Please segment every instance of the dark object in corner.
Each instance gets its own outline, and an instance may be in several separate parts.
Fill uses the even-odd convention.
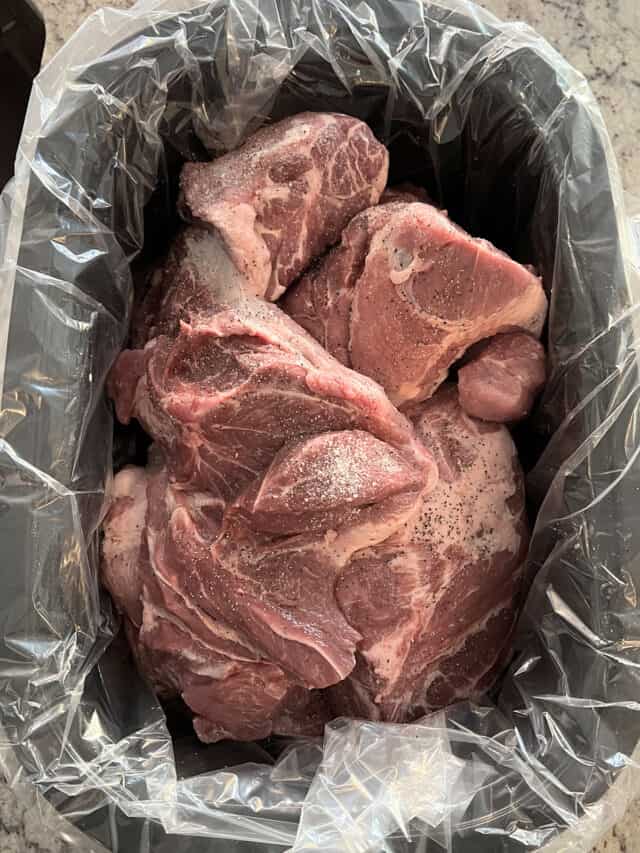
[[[0,135],[0,190],[13,175],[15,156],[24,120],[33,80],[39,71],[45,42],[45,26],[42,17],[30,0],[4,0],[0,5],[0,79],[6,82],[0,87],[0,114],[3,118],[3,131]]]

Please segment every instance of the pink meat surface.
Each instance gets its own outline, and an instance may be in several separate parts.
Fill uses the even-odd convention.
[[[400,722],[414,719],[427,711],[473,695],[487,687],[499,666],[513,625],[522,581],[522,567],[528,542],[523,479],[512,440],[506,428],[470,418],[460,408],[455,387],[445,386],[430,400],[409,411],[423,443],[437,458],[441,477],[435,489],[425,494],[412,519],[382,544],[357,553],[340,576],[335,594],[348,623],[361,634],[356,667],[350,678],[328,691],[334,713]]]
[[[428,398],[447,376],[448,369],[474,343],[504,331],[523,330],[539,337],[545,319],[547,303],[539,278],[485,241],[473,238],[429,204],[396,202],[379,206],[357,215],[343,233],[342,241],[292,289],[283,302],[283,309],[329,349],[340,361],[380,382],[393,402],[402,405]]]
[[[308,687],[323,687],[341,680],[353,669],[355,645],[359,637],[344,619],[335,602],[334,588],[337,575],[356,551],[385,540],[408,519],[425,485],[422,472],[407,462],[399,452],[362,431],[347,431],[296,442],[282,451],[260,481],[254,484],[226,511],[224,531],[212,550],[215,563],[235,574],[243,606],[237,617],[246,621],[246,630],[259,642],[266,656],[291,672]]]
[[[101,573],[119,611],[138,667],[162,698],[181,697],[193,714],[194,728],[202,741],[262,739],[272,734],[316,736],[336,713],[400,722],[486,689],[503,664],[519,601],[528,536],[522,475],[509,432],[489,419],[514,420],[527,414],[544,376],[544,351],[537,341],[546,315],[546,300],[539,279],[485,241],[473,239],[429,204],[425,191],[407,184],[385,189],[389,154],[363,123],[346,115],[303,113],[258,131],[244,146],[208,164],[186,164],[182,174],[181,210],[194,223],[182,229],[133,316],[132,349],[122,352],[107,381],[121,423],[137,419],[153,440],[147,469],[126,467],[113,479],[104,526]],[[427,400],[464,353],[458,388],[445,386]],[[296,280],[277,306],[271,305]]]
[[[140,350],[151,339],[160,335],[174,336],[178,333],[181,321],[192,322],[198,317],[237,303],[244,288],[244,279],[230,261],[224,248],[217,236],[204,227],[188,226],[181,231],[175,239],[163,264],[152,274],[145,297],[135,309],[132,324],[131,338],[133,347]]]
[[[227,508],[214,496],[170,483],[164,470],[150,475],[139,469],[127,469],[118,475],[110,524],[105,530],[102,573],[116,602],[130,619],[129,637],[140,667],[161,695],[179,694],[196,715],[195,727],[201,739],[257,739],[276,731],[283,733],[310,731],[320,725],[319,698],[308,695],[309,690],[338,682],[352,671],[359,634],[346,622],[336,603],[334,591],[336,577],[355,552],[387,539],[410,517],[425,486],[422,470],[409,464],[403,454],[366,432],[330,433],[295,443],[278,453],[264,475]],[[120,496],[129,479],[133,494]],[[132,531],[123,543],[122,528]]]
[[[102,582],[110,593],[120,611],[137,627],[142,622],[141,590],[141,567],[148,558],[146,547],[147,486],[148,476],[144,468],[129,466],[119,472],[114,479],[110,492],[109,508],[103,523],[104,538]]]
[[[206,724],[208,738],[236,737],[240,739],[251,739],[271,734],[271,720],[293,682],[280,668],[263,660],[253,644],[219,616],[212,617],[198,607],[186,593],[186,583],[192,567],[190,560],[203,555],[208,543],[219,532],[221,525],[221,506],[205,494],[182,491],[171,486],[163,470],[151,473],[142,469],[126,468],[116,476],[110,498],[111,504],[105,530],[102,559],[102,577],[118,606],[127,618],[127,634],[138,665],[160,695],[167,697],[179,693],[196,715],[196,729]],[[186,524],[191,531],[190,550],[185,553],[176,537]],[[125,534],[127,530],[125,548],[121,550]]]
[[[344,365],[351,366],[350,336],[353,300],[357,285],[363,273],[364,265],[372,235],[387,222],[395,209],[402,206],[395,202],[369,208],[353,218],[343,232],[341,242],[310,268],[298,283],[290,289],[280,301],[282,309],[319,342],[330,353]]]
[[[187,217],[207,225],[218,233],[232,261],[245,277],[249,292],[274,301],[301,274],[311,261],[339,239],[342,229],[356,213],[377,202],[385,187],[388,168],[388,151],[375,138],[366,124],[352,117],[338,114],[304,112],[259,130],[239,148],[209,163],[189,163],[184,166],[181,178],[181,206]]]
[[[526,418],[530,413],[536,397],[546,382],[546,358],[544,348],[538,340],[524,333],[512,333],[497,336],[473,349],[470,359],[458,370],[458,388],[461,407],[471,416],[499,423],[515,422]]]
[[[322,699],[306,695],[344,679],[353,670],[359,634],[345,619],[335,600],[336,578],[355,553],[387,540],[411,517],[424,492],[435,485],[439,473],[433,456],[420,442],[411,423],[393,407],[377,384],[343,367],[275,306],[248,300],[237,307],[181,325],[178,335],[154,337],[143,350],[123,352],[109,379],[120,418],[138,417],[160,448],[167,468],[147,473],[146,492],[140,484],[121,521],[124,530],[134,516],[145,519],[144,536],[126,544],[127,560],[121,564],[108,558],[121,550],[110,538],[115,527],[105,529],[103,570],[117,603],[123,601],[124,587],[140,596],[142,619],[130,620],[129,637],[140,667],[162,695],[179,694],[196,715],[195,728],[202,739],[263,737],[274,731],[309,731],[320,724]],[[137,579],[133,562],[140,553]]]
[[[343,367],[277,307],[249,299],[239,308],[222,312],[193,325],[183,323],[177,338],[155,337],[143,351],[123,351],[110,374],[109,388],[115,400],[118,418],[125,424],[134,416],[166,452],[172,479],[220,494],[227,500],[234,497],[268,466],[277,452],[290,441],[325,432],[355,429],[365,431],[401,450],[415,465],[436,470],[420,445],[409,422],[391,404],[379,386],[367,378]]]
[[[189,577],[222,527],[219,507],[205,495],[177,490],[169,484],[164,470],[149,474],[142,469],[127,468],[117,476],[111,496],[110,524],[106,528],[101,573],[126,620],[127,634],[139,667],[162,697],[179,694],[194,713],[194,726],[202,740],[213,741],[228,738],[251,740],[268,736],[273,730],[283,734],[306,732],[317,734],[327,714],[320,716],[321,704],[315,692],[308,692],[278,666],[263,659],[257,646],[225,617],[229,610],[222,588],[220,607],[209,606],[209,613],[199,607],[189,593]],[[130,557],[123,565],[118,529],[128,526],[136,534],[128,537],[134,546],[126,549]],[[183,534],[186,527],[190,534],[186,549]],[[124,498],[121,490],[131,487]],[[134,551],[138,558],[134,572]]]
[[[403,183],[390,186],[385,189],[379,201],[380,205],[392,202],[416,202],[431,203],[428,193],[424,188],[408,182]]]

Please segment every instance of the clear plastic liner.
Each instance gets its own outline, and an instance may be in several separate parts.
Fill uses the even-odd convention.
[[[326,726],[322,758],[306,797],[293,850],[299,853],[321,850],[347,851],[354,853],[386,849],[385,840],[395,832],[403,832],[411,823],[415,834],[420,823],[424,831],[437,828],[462,816],[484,774],[479,767],[474,776],[465,773],[465,762],[451,754],[444,718],[434,714],[427,724],[398,725],[359,721],[339,720]],[[337,814],[336,805],[341,791],[348,791],[349,795]]]
[[[57,812],[76,825],[63,835],[67,849],[136,851],[450,851],[586,850],[637,791],[640,725],[640,463],[637,288],[640,227],[625,216],[620,183],[600,113],[583,78],[528,27],[501,23],[469,2],[416,0],[168,0],[94,15],[44,70],[35,84],[12,182],[0,207],[0,546],[0,760],[12,784],[33,784],[47,826]],[[177,177],[181,162],[226,150],[263,123],[304,109],[343,111],[364,118],[391,150],[391,180],[418,183],[463,226],[539,269],[551,297],[547,337],[552,375],[534,418],[515,433],[527,475],[534,530],[529,556],[530,589],[515,640],[513,659],[498,688],[478,704],[462,703],[408,727],[336,720],[321,741],[199,744],[181,708],[163,707],[135,671],[110,602],[98,585],[99,528],[114,461],[129,459],[134,440],[116,432],[103,390],[105,377],[126,337],[134,285],[148,265],[163,254],[176,228]]]

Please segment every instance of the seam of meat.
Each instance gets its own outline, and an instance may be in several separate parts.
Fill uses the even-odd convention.
[[[212,652],[217,653],[202,637],[196,634],[183,622],[168,610],[158,607],[149,601],[144,601],[144,610],[152,624],[150,625],[143,619],[142,629],[140,633],[141,642],[145,642],[145,638],[156,621],[164,620],[175,627],[187,636],[197,648],[202,649],[203,654],[194,653],[187,644],[180,648],[180,656],[191,664],[194,672],[200,675],[207,675],[212,678],[219,679],[228,674],[234,666],[233,659],[229,657],[224,660],[218,659],[218,664],[213,664],[209,672],[202,672],[204,654],[209,654]]]
[[[255,661],[259,660],[260,656],[256,649],[246,638],[241,636],[227,624],[218,620],[213,621],[210,615],[203,609],[194,605],[186,595],[166,577],[158,567],[157,551],[151,545],[149,551],[153,554],[151,562],[154,575],[157,582],[168,589],[193,616],[203,625],[203,629],[214,636],[218,633],[222,634],[226,640],[248,650],[246,656],[231,652],[228,647],[219,652],[227,656],[238,660]],[[180,620],[184,630],[200,638],[200,642],[213,649],[217,647],[209,641],[203,637],[194,633],[192,629],[188,627],[184,621]],[[165,608],[166,612],[171,612]]]

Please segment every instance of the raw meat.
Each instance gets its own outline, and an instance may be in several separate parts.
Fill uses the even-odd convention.
[[[391,446],[367,433],[356,430],[323,433],[294,442],[278,453],[261,479],[255,482],[243,496],[240,506],[250,515],[253,529],[276,536],[331,530],[353,524],[377,504],[376,517],[380,514],[379,503],[406,492],[407,488],[419,491],[425,486],[423,472]]]
[[[343,232],[341,242],[310,268],[298,283],[289,289],[279,303],[286,313],[323,345],[326,350],[345,365],[350,366],[351,360],[349,343],[354,295],[363,270],[372,235],[389,221],[395,211],[403,208],[401,203],[389,203],[369,208],[354,217]]]
[[[485,241],[474,239],[449,221],[445,215],[429,205],[409,204],[398,210],[394,209],[389,221],[372,236],[363,272],[356,286],[350,324],[350,345],[351,365],[380,382],[394,402],[401,404],[429,397],[446,377],[449,367],[473,343],[496,333],[521,328],[539,336],[545,319],[547,303],[540,281],[533,274]]]
[[[337,682],[352,670],[357,633],[350,628],[335,604],[334,587],[337,574],[357,550],[385,540],[408,519],[424,488],[429,487],[422,471],[389,445],[360,430],[324,434],[293,443],[277,455],[267,472],[227,510],[223,533],[211,552],[216,562],[234,573],[243,607],[235,618],[245,621],[250,635],[257,639],[269,659],[277,662],[309,687],[320,687]]]
[[[138,386],[144,375],[147,361],[151,352],[151,346],[147,349],[125,349],[120,353],[107,378],[106,388],[108,396],[114,403],[116,418],[121,424],[128,424],[133,416]]]
[[[223,587],[210,591],[208,609],[204,610],[191,592],[197,583],[207,581],[199,572],[209,572],[210,550],[222,527],[222,506],[206,494],[180,489],[170,484],[165,471],[161,471],[149,482],[147,536],[150,570],[143,585],[144,618],[138,641],[158,681],[174,687],[201,720],[195,719],[196,731],[206,728],[208,740],[231,736],[245,740],[270,734],[272,719],[293,681],[276,665],[264,660],[257,646],[228,616],[230,603]]]
[[[418,202],[431,203],[429,196],[425,189],[408,182],[387,187],[380,198],[379,203],[380,205],[398,201],[403,202]]]
[[[294,685],[290,688],[271,714],[260,718],[260,713],[263,709],[257,706],[254,715],[255,734],[247,727],[239,734],[237,719],[234,715],[238,706],[232,705],[228,712],[228,722],[226,728],[204,716],[194,719],[194,727],[200,740],[207,743],[215,742],[223,739],[246,740],[258,740],[271,734],[287,736],[321,736],[325,725],[332,717],[323,691],[307,690],[303,687]],[[255,695],[261,695],[259,690],[255,693],[247,692],[247,708],[255,704]],[[227,705],[226,694],[222,693],[220,702]]]
[[[470,359],[458,370],[458,388],[461,407],[470,415],[484,420],[502,423],[519,421],[529,415],[536,397],[543,387],[546,379],[546,362],[544,348],[538,340],[524,333],[512,333],[497,336],[473,349]]]
[[[303,113],[261,130],[239,149],[209,164],[186,164],[182,176],[181,208],[194,223],[183,228],[133,316],[132,349],[123,351],[109,376],[108,389],[122,424],[135,417],[153,440],[146,469],[124,468],[114,479],[104,529],[101,575],[118,608],[137,664],[161,698],[181,697],[193,714],[195,731],[203,741],[254,740],[274,734],[317,735],[334,713],[401,722],[487,688],[502,665],[519,600],[528,538],[522,475],[508,430],[487,419],[513,420],[526,415],[544,377],[544,352],[538,341],[547,308],[539,279],[484,241],[473,239],[429,204],[425,191],[407,184],[384,190],[389,155],[362,121],[343,115]],[[458,389],[447,385],[424,403],[466,351]],[[270,304],[302,275],[281,301],[288,314]]]
[[[123,588],[135,574],[131,562],[141,553],[136,591],[141,589],[142,619],[131,620],[130,639],[142,670],[163,695],[180,694],[196,715],[195,727],[202,739],[263,737],[273,731],[308,731],[319,722],[318,700],[300,692],[335,684],[352,671],[359,634],[344,620],[333,595],[337,575],[355,552],[384,541],[409,519],[424,491],[434,486],[438,469],[431,453],[418,441],[410,422],[391,405],[378,385],[341,366],[276,307],[250,300],[233,309],[201,318],[192,326],[183,322],[176,337],[154,337],[143,350],[123,352],[109,380],[121,418],[138,417],[159,445],[169,468],[149,475],[145,491],[139,487],[129,521],[146,517],[145,539],[133,539],[120,581]],[[108,560],[119,549],[109,540],[113,527],[106,529],[103,572],[118,603],[125,600],[118,588],[119,565]]]
[[[366,124],[350,116],[307,112],[286,119],[257,131],[243,146],[207,164],[190,162],[184,166],[181,178],[181,208],[188,217],[207,225],[219,234],[232,261],[245,277],[249,292],[274,301],[301,274],[311,261],[339,239],[341,231],[355,214],[378,201],[385,187],[388,168],[388,151],[375,138]]]
[[[143,660],[151,660],[154,674],[164,683],[168,681],[195,714],[194,727],[203,740],[212,741],[231,737],[240,740],[253,740],[268,736],[273,731],[273,719],[284,700],[291,685],[290,680],[280,668],[269,663],[240,661],[218,656],[198,637],[189,631],[168,612],[156,610],[152,605],[145,603],[143,624],[138,641],[144,655]]]
[[[141,566],[148,557],[146,552],[147,472],[142,468],[127,466],[115,477],[111,488],[109,509],[103,523],[104,540],[103,547],[102,581],[118,607],[137,628],[142,620],[141,592],[142,588]]]
[[[315,262],[299,282],[289,289],[280,301],[282,309],[323,345],[325,349],[345,365],[350,366],[349,341],[352,301],[358,279],[362,273],[364,261],[372,234],[386,223],[392,209],[385,206],[400,202],[427,201],[427,195],[425,191],[410,184],[402,184],[385,189],[378,206],[370,207],[354,217],[343,232],[340,245],[332,249],[322,258]]]
[[[382,544],[357,553],[340,576],[335,594],[348,623],[361,634],[357,665],[350,678],[328,691],[334,713],[400,722],[416,718],[424,712],[473,695],[488,687],[500,664],[513,624],[523,575],[522,568],[528,542],[523,479],[512,440],[506,428],[470,418],[460,408],[455,387],[445,386],[432,399],[409,410],[423,443],[437,458],[441,477],[436,487],[424,496],[411,521]]]
[[[243,740],[262,738],[274,731],[284,734],[307,732],[315,735],[322,729],[321,702],[315,692],[308,693],[278,666],[262,660],[256,648],[231,626],[200,609],[186,593],[188,577],[203,546],[220,528],[220,514],[205,494],[180,493],[171,487],[163,470],[150,475],[143,469],[127,468],[115,477],[103,548],[102,577],[126,619],[127,634],[139,667],[160,695],[167,698],[178,693],[195,713],[194,727],[203,740],[212,741],[227,737]],[[182,547],[181,531],[186,523],[194,534],[187,552]],[[130,556],[125,565],[122,559],[123,530],[131,530],[124,550]]]
[[[122,352],[110,375],[109,388],[115,401],[118,418],[125,424],[134,416],[165,451],[173,480],[207,490],[229,501],[264,471],[280,448],[294,440],[336,430],[363,430],[398,449],[417,467],[424,469],[426,480],[436,472],[433,462],[416,439],[413,429],[374,382],[340,365],[277,307],[255,300],[246,300],[242,305],[191,325],[182,322],[177,338],[157,337],[143,350]]]
[[[195,226],[188,226],[181,231],[174,241],[164,264],[153,273],[147,293],[134,312],[131,332],[132,346],[137,349],[143,348],[148,341],[160,335],[177,335],[181,321],[192,321],[199,316],[236,304],[242,294],[244,279],[230,260],[218,237],[207,229]]]
[[[449,220],[444,213],[427,204],[395,202],[362,212],[345,229],[341,243],[307,274],[283,300],[283,309],[326,346],[339,360],[379,382],[398,406],[428,398],[447,376],[448,369],[473,343],[498,333],[521,329],[539,337],[545,319],[547,303],[539,278],[485,241],[473,238]]]
[[[115,599],[131,620],[130,639],[140,667],[163,696],[178,692],[196,715],[195,728],[202,739],[256,739],[272,733],[309,732],[320,724],[319,697],[308,695],[304,688],[323,687],[341,680],[352,670],[358,633],[350,627],[337,607],[334,595],[335,576],[355,551],[386,539],[410,516],[425,485],[421,470],[409,464],[403,454],[366,432],[327,433],[295,444],[277,454],[265,475],[224,511],[219,499],[170,484],[164,470],[149,476],[139,469],[126,469],[116,479],[110,525],[106,527],[102,572]],[[122,546],[121,527],[135,531]],[[122,499],[123,489],[133,487],[132,494]]]

